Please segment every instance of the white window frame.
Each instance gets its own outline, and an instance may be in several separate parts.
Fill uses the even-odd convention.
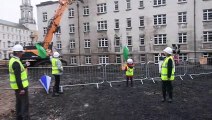
[[[178,0],[178,3],[186,3],[188,1],[186,0]]]
[[[48,20],[47,13],[48,12],[43,12],[43,22],[46,22]]]
[[[188,59],[188,55],[185,53],[180,53],[178,57],[180,61],[187,61]]]
[[[70,42],[70,49],[75,49],[76,47],[75,39],[71,39]]]
[[[115,20],[115,29],[120,29],[119,19],[115,19],[114,22]]]
[[[70,8],[69,11],[69,16],[67,17],[72,18],[74,17],[74,8]]]
[[[154,45],[163,45],[167,43],[167,38],[166,40],[167,35],[165,34],[155,34],[154,37]]]
[[[144,27],[144,16],[140,16],[139,19],[139,27]]]
[[[54,33],[57,35],[61,34],[61,27],[60,26],[56,29],[59,29]]]
[[[161,6],[166,5],[166,0],[154,0],[153,2],[153,6]]]
[[[158,62],[160,59],[160,55],[161,54],[157,53],[155,54],[154,55],[154,62],[157,63],[158,63]]]
[[[76,56],[71,56],[70,59],[70,63],[72,64],[76,64],[77,62]]]
[[[181,23],[187,23],[187,12],[178,12],[178,22]]]
[[[132,40],[132,36],[127,36],[127,46],[132,46],[133,41]]]
[[[160,14],[158,15],[154,15],[154,25],[166,25],[166,14]]]
[[[126,0],[127,10],[131,10],[131,0]]]
[[[89,32],[90,31],[90,27],[89,22],[85,22],[87,23],[84,23],[84,32]]]
[[[141,63],[145,63],[146,61],[146,55],[145,54],[141,54],[140,57],[140,61]]]
[[[178,39],[179,43],[187,43],[187,33],[185,32],[181,33],[178,33]]]
[[[99,38],[98,41],[98,47],[108,47],[108,39],[106,38]]]
[[[100,3],[102,4],[97,4],[97,13],[100,14],[107,13],[107,8],[106,3]]]
[[[140,46],[144,46],[145,44],[145,36],[144,35],[140,35],[139,38],[139,40]]]
[[[85,56],[85,64],[91,64],[91,56]]]
[[[114,11],[119,11],[119,1],[114,1]]]
[[[69,25],[70,29],[69,33],[75,33],[75,25],[73,24],[71,24]]]
[[[212,21],[212,9],[204,9],[203,12],[203,21]]]
[[[120,37],[115,37],[114,39],[115,43],[115,47],[120,47]]]
[[[127,28],[132,28],[132,22],[131,18],[126,18],[127,26]]]
[[[109,62],[109,57],[106,55],[100,55],[99,58],[99,64],[108,64]]]
[[[84,39],[84,48],[90,48],[91,47],[90,44],[90,39]]]
[[[212,42],[212,31],[203,31],[203,41],[206,42]]]
[[[144,8],[144,2],[145,1],[141,0],[139,2],[139,8]]]
[[[89,6],[85,6],[82,8],[84,8],[83,12],[84,10],[83,14],[84,16],[88,16],[89,14]]]
[[[46,35],[47,33],[47,27],[43,27],[43,34]]]
[[[120,55],[116,55],[116,63],[121,63],[121,56]]]
[[[107,21],[105,20],[103,21],[97,21],[98,26],[97,27],[98,32],[99,31],[103,30],[107,30]]]
[[[56,41],[57,47],[57,49],[62,49],[62,42],[60,41]]]

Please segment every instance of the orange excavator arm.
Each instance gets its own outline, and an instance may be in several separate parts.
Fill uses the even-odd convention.
[[[59,26],[60,21],[64,12],[68,6],[68,5],[73,3],[76,0],[59,0],[59,5],[54,16],[51,20],[49,25],[47,29],[47,33],[44,39],[44,41],[43,45],[44,49],[48,50],[49,49],[49,45],[50,45],[52,41],[53,35],[55,33]]]

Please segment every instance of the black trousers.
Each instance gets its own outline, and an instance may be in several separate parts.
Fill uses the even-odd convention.
[[[126,86],[128,86],[128,83],[130,79],[131,81],[131,86],[133,86],[133,76],[126,76]]]
[[[163,98],[166,99],[166,93],[168,93],[170,99],[172,99],[172,95],[173,91],[172,81],[167,81],[169,80],[166,81],[162,80],[162,90]]]
[[[53,90],[54,94],[55,92],[58,93],[59,93],[60,79],[60,75],[54,75],[55,79],[55,82]]]
[[[25,94],[20,95],[19,92],[20,94],[20,90],[15,90],[16,102],[16,120],[29,120],[29,101],[28,92],[28,88],[23,89],[25,90]]]

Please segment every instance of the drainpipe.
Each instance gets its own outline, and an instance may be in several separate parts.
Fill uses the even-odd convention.
[[[197,55],[196,54],[196,0],[194,0],[194,50],[195,64],[196,64]]]
[[[80,39],[80,29],[79,16],[79,1],[77,1],[77,15],[78,29],[78,34],[79,46],[78,44],[79,48],[79,65],[81,65],[81,53],[80,48],[81,50]]]

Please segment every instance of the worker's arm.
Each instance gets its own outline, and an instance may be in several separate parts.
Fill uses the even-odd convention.
[[[17,85],[19,90],[23,90],[23,87],[21,77],[21,68],[18,62],[14,62],[12,66],[12,67],[14,71],[15,76]]]
[[[57,66],[61,73],[63,70],[63,68],[62,63],[58,58],[57,62]]]
[[[169,59],[168,61],[167,70],[168,68],[167,74],[167,76],[170,80],[172,73],[173,63],[172,59]]]

